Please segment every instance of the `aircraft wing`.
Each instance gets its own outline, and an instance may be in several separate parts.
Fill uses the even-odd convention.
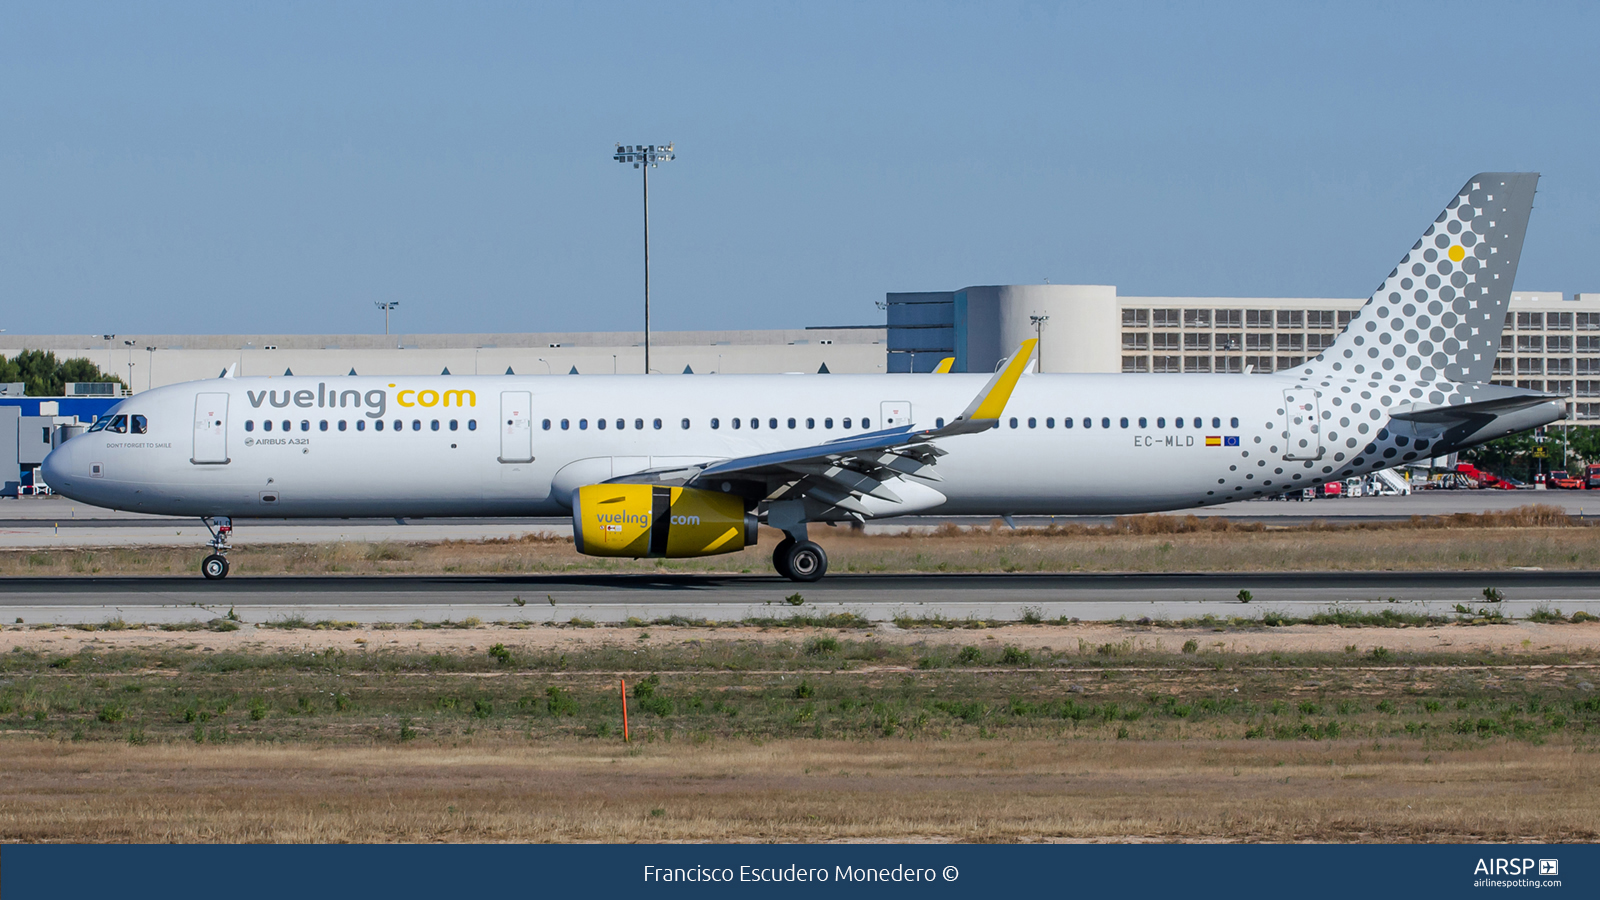
[[[763,498],[780,494],[787,500],[811,500],[813,505],[836,507],[858,516],[875,514],[861,499],[869,496],[896,505],[905,501],[890,485],[908,476],[934,483],[943,480],[932,470],[938,458],[947,454],[936,442],[952,436],[980,433],[996,427],[1010,396],[1032,358],[1037,341],[1030,339],[1009,359],[956,419],[940,428],[914,429],[910,426],[873,432],[809,446],[707,463],[702,466],[647,470],[610,480],[614,483],[671,483],[714,490],[736,483]]]

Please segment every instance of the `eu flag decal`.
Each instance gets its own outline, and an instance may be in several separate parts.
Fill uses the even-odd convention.
[[[1234,435],[1224,437],[1223,445],[1229,447],[1235,447],[1239,446],[1239,436]]]

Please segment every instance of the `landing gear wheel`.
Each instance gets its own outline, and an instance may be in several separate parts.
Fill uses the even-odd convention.
[[[773,565],[778,574],[787,579],[792,579],[792,575],[788,567],[788,561],[789,555],[796,542],[792,537],[786,537],[776,545],[773,555]]]
[[[217,580],[225,578],[229,571],[229,565],[227,559],[219,554],[210,554],[202,562],[202,573],[207,580]]]
[[[787,576],[790,580],[798,582],[817,582],[827,573],[827,558],[823,549],[812,541],[799,541],[789,551],[787,562]]]

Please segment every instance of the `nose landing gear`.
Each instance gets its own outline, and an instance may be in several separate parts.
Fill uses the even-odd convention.
[[[217,580],[227,577],[229,570],[229,565],[225,555],[231,548],[229,541],[232,530],[231,517],[202,517],[202,521],[211,533],[212,537],[208,544],[214,551],[203,560],[201,570],[204,577],[209,580]]]

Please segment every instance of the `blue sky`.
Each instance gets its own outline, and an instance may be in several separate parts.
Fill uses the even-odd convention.
[[[877,322],[883,293],[991,283],[1112,283],[1124,294],[1365,297],[1464,180],[1480,170],[1539,170],[1544,176],[1517,284],[1524,289],[1600,292],[1600,87],[1592,63],[1600,4],[1415,4],[689,3],[6,3],[0,6],[0,327],[13,333],[338,332],[382,330],[374,300],[399,300],[398,331],[608,330],[638,327],[641,288],[640,175],[610,160],[613,142],[676,142],[680,156],[652,178],[652,296],[658,329],[763,328]]]

